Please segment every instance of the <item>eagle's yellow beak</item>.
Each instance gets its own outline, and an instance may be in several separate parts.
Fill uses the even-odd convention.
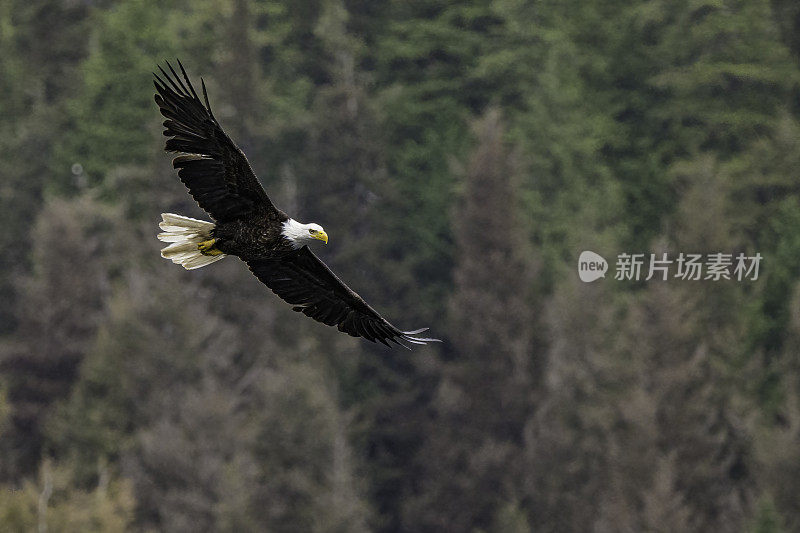
[[[326,245],[328,241],[328,236],[325,231],[319,231],[313,235],[314,238],[323,241]]]

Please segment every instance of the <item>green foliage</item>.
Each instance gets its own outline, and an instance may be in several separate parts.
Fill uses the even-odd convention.
[[[157,279],[152,281],[141,280],[141,274],[130,272],[131,278],[118,286],[109,304],[108,319],[100,330],[81,367],[80,381],[75,387],[69,400],[51,420],[50,435],[57,449],[69,450],[78,460],[76,466],[82,479],[88,478],[98,460],[109,458],[115,461],[134,444],[133,439],[138,428],[150,426],[156,415],[177,401],[185,387],[196,385],[206,370],[211,373],[226,366],[227,360],[236,350],[235,338],[223,322],[199,308],[187,305],[192,300],[187,291],[172,291],[174,281]],[[198,324],[203,324],[202,330],[198,330]]]
[[[255,391],[256,403],[250,422],[253,432],[253,458],[260,467],[248,474],[257,478],[258,487],[246,495],[251,515],[260,518],[257,523],[272,524],[271,529],[293,531],[367,531],[368,509],[360,496],[361,488],[356,478],[351,451],[346,441],[347,417],[336,407],[336,392],[329,389],[325,375],[312,365],[303,363],[263,374]],[[283,415],[289,411],[297,415],[290,420]]]
[[[63,176],[76,164],[83,168],[79,172],[92,185],[102,181],[104,174],[117,165],[145,163],[152,152],[154,130],[141,126],[153,120],[152,86],[146,82],[157,64],[177,54],[179,40],[173,28],[163,21],[178,14],[157,1],[137,0],[118,4],[105,12],[96,12],[92,51],[82,65],[83,83],[81,94],[70,103],[71,127],[74,134],[61,139],[56,164],[53,169],[55,176]],[[68,183],[55,181],[52,185],[60,192],[68,191]]]
[[[15,0],[3,2],[0,8],[0,90],[3,96],[0,100],[0,152],[4,153],[0,175],[0,224],[5,230],[0,233],[0,248],[5,250],[27,240],[34,220],[42,202],[42,191],[54,151],[53,146],[59,138],[66,121],[66,102],[78,86],[77,65],[83,58],[88,43],[81,37],[86,29],[88,10],[85,5],[51,1],[34,3]],[[5,304],[0,309],[0,334],[12,331],[18,321],[13,311],[19,292],[12,279],[30,269],[30,257],[24,248],[13,254],[0,254],[0,298]]]
[[[669,3],[659,9],[663,22],[651,20],[642,23],[661,36],[661,42],[654,47],[663,69],[648,80],[654,88],[666,96],[668,104],[654,113],[654,118],[667,126],[666,138],[681,144],[670,150],[678,156],[699,149],[715,148],[726,154],[741,150],[753,136],[768,131],[776,116],[776,112],[786,101],[789,86],[797,81],[797,73],[783,45],[778,40],[769,1],[743,2],[739,1],[719,2],[709,1],[677,4]]]
[[[517,199],[512,193],[517,170],[511,148],[504,141],[505,129],[498,110],[490,109],[475,125],[476,145],[463,177],[463,194],[452,218],[457,249],[454,273],[454,290],[449,303],[450,330],[460,332],[451,342],[458,357],[442,363],[440,381],[431,405],[440,423],[430,429],[419,457],[436,456],[436,462],[422,461],[424,496],[411,498],[406,505],[407,514],[424,528],[435,529],[438,524],[447,523],[457,530],[489,526],[498,516],[504,501],[514,498],[522,489],[523,480],[513,474],[520,471],[521,454],[520,443],[527,418],[532,409],[530,394],[537,388],[538,361],[531,354],[535,321],[530,291],[538,265],[532,252],[528,250],[517,212]],[[497,487],[491,496],[480,493],[484,486]],[[498,211],[505,211],[502,217],[494,216]]]
[[[111,249],[109,235],[113,230],[113,217],[89,197],[85,196],[72,199],[55,199],[47,202],[33,230],[31,243],[33,270],[18,282],[24,296],[18,302],[16,310],[18,325],[15,338],[0,340],[0,362],[11,408],[12,429],[2,443],[4,452],[14,459],[2,466],[18,474],[38,464],[42,447],[42,432],[45,421],[57,401],[65,399],[76,379],[81,361],[103,318],[107,293],[109,263],[102,261]]]
[[[797,530],[800,526],[800,392],[800,306],[799,69],[798,8],[789,0],[569,1],[471,0],[465,2],[333,0],[234,0],[94,2],[7,0],[0,7],[0,349],[0,525],[13,531],[240,530],[301,531],[574,531]],[[245,152],[277,205],[299,219],[322,223],[332,239],[319,253],[350,284],[400,328],[428,325],[447,342],[407,354],[360,342],[302,318],[278,301],[233,258],[190,273],[161,261],[154,236],[158,212],[172,211],[202,218],[161,151],[160,120],[152,100],[151,71],[177,55],[193,78],[203,75],[217,119]],[[620,252],[759,252],[763,258],[758,281],[732,282],[579,282],[574,272],[577,255],[588,248],[610,259]]]
[[[562,28],[539,31],[536,27],[518,23],[527,14],[520,8],[506,13],[515,38],[512,42],[522,42],[526,45],[491,53],[488,57],[508,67],[534,61],[539,65],[534,73],[524,68],[510,74],[513,84],[530,84],[536,91],[525,91],[520,88],[520,96],[514,98],[523,113],[509,113],[513,136],[518,142],[525,156],[521,163],[526,167],[520,178],[521,195],[525,200],[524,218],[530,237],[541,252],[544,265],[540,288],[551,287],[562,275],[567,264],[571,270],[574,250],[607,246],[626,235],[624,207],[620,185],[611,181],[609,169],[600,149],[616,135],[606,110],[600,112],[598,104],[585,96],[591,89],[581,73],[581,64],[586,61],[585,53]]]
[[[767,498],[762,498],[759,504],[757,513],[749,530],[753,533],[781,533],[786,530],[781,526],[782,519],[773,502]]]

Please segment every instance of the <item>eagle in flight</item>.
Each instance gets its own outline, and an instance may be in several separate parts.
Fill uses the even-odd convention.
[[[228,255],[237,256],[246,263],[253,274],[283,300],[292,305],[294,310],[355,337],[362,337],[370,341],[422,344],[439,340],[417,336],[428,328],[402,332],[385,319],[344,283],[309,249],[308,245],[317,241],[327,244],[328,235],[319,224],[298,222],[274,206],[255,175],[244,154],[223,130],[212,112],[202,77],[202,102],[179,60],[180,76],[167,61],[168,73],[159,65],[161,76],[155,73],[156,102],[165,118],[166,151],[180,153],[173,161],[179,177],[199,205],[215,222],[204,221],[163,212],[159,240],[171,243],[160,251],[162,256],[188,269],[195,269],[213,263]]]

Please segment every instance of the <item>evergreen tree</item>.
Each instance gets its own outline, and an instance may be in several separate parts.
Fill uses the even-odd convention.
[[[92,184],[102,183],[108,171],[119,165],[139,165],[147,163],[153,155],[153,139],[158,131],[145,125],[154,123],[152,72],[167,58],[175,57],[179,52],[196,44],[194,40],[188,38],[179,45],[179,34],[187,31],[186,25],[208,23],[200,17],[187,16],[182,10],[192,11],[188,5],[174,4],[170,6],[150,0],[137,0],[115,4],[96,13],[92,28],[95,45],[81,66],[83,83],[80,93],[70,101],[70,121],[68,125],[71,135],[62,137],[57,144],[55,161],[50,172],[54,176],[63,176],[78,164],[84,180]],[[57,191],[66,192],[70,190],[62,178],[52,182]],[[195,9],[206,7],[203,2],[194,3]]]
[[[3,459],[0,463],[3,476],[18,479],[20,475],[31,473],[39,463],[42,448],[43,424],[54,403],[68,395],[78,376],[79,367],[105,312],[105,297],[109,289],[107,269],[110,263],[102,261],[109,252],[110,235],[113,231],[113,216],[85,195],[73,200],[52,200],[46,204],[32,234],[33,271],[20,280],[21,294],[16,313],[19,321],[16,335],[0,344],[0,363],[11,408],[12,429],[3,442]]]
[[[258,525],[258,529],[282,531],[368,531],[369,508],[361,494],[362,490],[356,474],[358,470],[346,437],[350,431],[348,416],[339,410],[336,390],[331,390],[326,373],[313,364],[297,363],[282,367],[262,370],[250,389],[250,404],[245,425],[251,462],[244,465],[240,480],[233,471],[227,482],[238,491],[223,500],[224,518],[233,530],[238,530],[245,518]]]
[[[485,44],[485,35],[499,27],[499,20],[486,1],[453,4],[430,2],[413,3],[397,2],[390,4],[385,15],[388,20],[365,61],[374,64],[374,80],[377,90],[376,99],[382,111],[381,121],[388,146],[392,147],[387,160],[389,175],[397,185],[399,203],[392,233],[397,256],[390,256],[407,275],[406,282],[398,286],[397,302],[403,309],[416,309],[415,321],[430,323],[444,314],[450,282],[453,248],[448,220],[443,214],[448,212],[452,203],[454,181],[451,166],[454,158],[465,159],[470,145],[469,119],[475,113],[481,112],[490,101],[490,89],[472,74]],[[417,280],[427,280],[421,292]],[[420,298],[429,305],[423,306],[414,305]]]
[[[0,86],[3,96],[0,102],[0,114],[5,118],[0,125],[0,150],[3,154],[3,164],[0,170],[0,224],[5,229],[0,236],[0,247],[4,250],[15,249],[15,253],[0,254],[0,299],[6,303],[0,310],[0,335],[12,333],[19,319],[12,311],[18,296],[14,279],[30,269],[31,257],[20,244],[30,241],[30,232],[42,202],[42,192],[48,179],[54,145],[61,136],[66,120],[66,101],[76,93],[79,78],[77,74],[78,66],[86,51],[86,40],[82,38],[88,21],[88,7],[83,4],[57,0],[33,3],[14,0],[0,5]],[[71,179],[72,173],[61,174]]]
[[[453,355],[442,366],[442,380],[432,406],[436,418],[429,444],[419,454],[424,472],[422,480],[425,496],[414,500],[407,508],[406,528],[432,530],[449,527],[461,531],[490,525],[503,504],[519,496],[522,482],[519,476],[523,427],[531,409],[538,368],[531,351],[535,323],[529,298],[535,266],[519,223],[513,179],[518,170],[506,145],[499,110],[492,109],[476,125],[477,145],[468,165],[463,185],[463,199],[452,219],[458,253],[454,276],[455,288],[450,304]]]
[[[758,486],[762,491],[758,514],[758,522],[782,522],[787,532],[800,528],[800,507],[794,495],[798,489],[797,483],[800,465],[797,443],[800,439],[800,366],[795,355],[800,347],[800,292],[795,284],[790,297],[788,306],[789,318],[783,339],[781,357],[752,361],[751,366],[756,373],[763,374],[765,365],[771,375],[779,377],[772,380],[772,404],[765,415],[751,417],[749,426],[754,436],[754,457],[758,465],[754,472],[758,479]]]
[[[154,423],[162,412],[169,412],[169,406],[178,403],[187,389],[200,383],[205,376],[234,379],[237,375],[232,363],[238,347],[233,329],[208,311],[208,301],[195,291],[174,280],[178,273],[171,269],[156,277],[147,277],[140,271],[130,270],[109,299],[108,317],[87,349],[86,358],[80,370],[80,379],[68,400],[51,421],[48,432],[56,450],[66,450],[68,458],[77,458],[78,479],[86,480],[98,460],[107,458],[116,461],[133,445],[137,431]]]
[[[585,284],[571,276],[556,287],[554,293],[545,306],[544,325],[547,337],[547,347],[543,364],[542,388],[536,399],[535,409],[524,423],[524,499],[533,530],[539,531],[589,531],[600,521],[603,498],[611,479],[610,459],[617,409],[632,380],[633,367],[630,360],[615,352],[615,332],[620,311],[612,292],[605,285]]]
[[[747,148],[750,142],[769,132],[789,96],[789,90],[798,73],[781,41],[768,1],[745,2],[733,0],[722,2],[647,2],[638,8],[620,10],[615,23],[619,29],[602,54],[608,59],[609,78],[599,78],[604,101],[615,120],[615,128],[602,149],[624,193],[625,220],[631,226],[630,243],[641,248],[657,234],[664,217],[673,213],[679,198],[678,185],[672,181],[671,165],[682,158],[691,159],[704,151],[713,151],[724,161]]]
[[[629,230],[622,222],[626,204],[603,147],[618,135],[608,103],[596,71],[603,71],[607,61],[600,52],[616,35],[618,28],[609,28],[615,15],[614,2],[608,2],[608,7],[582,2],[561,2],[538,6],[522,2],[503,2],[493,7],[502,18],[504,32],[490,40],[491,45],[476,67],[476,75],[493,81],[495,99],[504,104],[511,134],[520,147],[520,194],[525,200],[522,222],[528,230],[529,238],[540,251],[543,264],[536,291],[548,294],[567,268],[571,272],[576,250],[611,245]]]

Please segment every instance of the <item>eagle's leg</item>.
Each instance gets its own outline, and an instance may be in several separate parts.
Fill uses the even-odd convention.
[[[217,239],[210,239],[199,243],[197,246],[200,251],[203,255],[212,256],[216,256],[224,253],[215,247]]]

